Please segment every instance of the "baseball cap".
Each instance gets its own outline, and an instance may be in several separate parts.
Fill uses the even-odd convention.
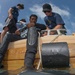
[[[50,4],[47,4],[47,3],[43,5],[43,12],[46,11],[50,11],[52,9]]]
[[[24,5],[22,4],[18,4],[16,5],[21,7],[21,9],[24,9]]]

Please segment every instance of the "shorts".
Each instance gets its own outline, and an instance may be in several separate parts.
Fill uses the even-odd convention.
[[[11,19],[7,18],[5,22],[5,26],[2,28],[5,29],[3,28],[8,27],[8,32],[13,33],[15,32],[17,28],[16,25],[15,19]]]

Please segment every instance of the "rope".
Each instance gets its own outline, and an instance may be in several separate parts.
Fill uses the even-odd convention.
[[[38,42],[38,46],[40,59],[38,64],[37,67],[37,71],[39,69],[41,62],[42,56],[41,58],[41,53],[40,42],[40,34],[39,32]]]
[[[50,43],[56,40],[60,35],[57,35],[55,38],[50,41]]]

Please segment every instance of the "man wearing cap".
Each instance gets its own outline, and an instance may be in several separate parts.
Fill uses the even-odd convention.
[[[3,30],[1,34],[1,41],[8,30],[9,33],[14,33],[15,32],[17,28],[16,29],[16,25],[18,18],[19,14],[19,10],[24,9],[24,5],[22,4],[17,4],[17,6],[11,7],[8,11],[8,16],[5,22],[5,27],[4,25]]]
[[[43,12],[44,12],[46,16],[44,18],[45,24],[46,22],[47,29],[56,29],[54,30],[59,29],[65,29],[64,24],[65,26],[65,24],[61,17],[58,13],[52,12],[52,8],[51,5],[46,3],[46,4],[43,5]],[[56,33],[54,32],[49,33],[52,35]]]

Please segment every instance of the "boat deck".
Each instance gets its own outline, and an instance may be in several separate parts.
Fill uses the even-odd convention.
[[[24,57],[25,59],[24,55],[25,57],[26,47],[26,39],[22,39],[24,40],[20,40],[13,42],[10,43],[6,54],[3,61],[4,66],[6,70],[14,70],[19,69],[24,66]],[[51,36],[46,36],[39,38],[39,43],[40,45],[39,44],[40,48],[41,51],[42,43],[59,42],[67,42],[68,44],[70,56],[70,66],[71,64],[70,68],[75,68],[75,35],[49,35]],[[36,68],[37,67],[39,60],[40,56],[39,58],[39,52],[37,52],[35,62],[34,64]]]

